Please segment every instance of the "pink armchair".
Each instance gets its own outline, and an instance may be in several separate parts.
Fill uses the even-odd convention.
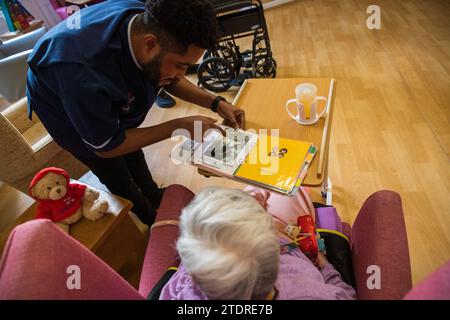
[[[450,300],[450,259],[442,266],[435,271],[425,279],[414,287],[405,297],[405,300],[427,300],[431,299],[436,300]]]
[[[107,265],[75,240],[62,232],[49,221],[35,220],[19,226],[11,233],[0,263],[0,299],[145,299],[153,287],[164,274],[169,266],[176,266],[179,262],[174,247],[178,234],[178,226],[170,224],[154,228],[151,233],[140,280],[139,290],[136,290]],[[411,288],[411,278],[407,240],[400,198],[396,193],[388,191],[380,191],[371,196],[362,207],[351,231],[351,242],[358,298],[363,299],[401,299]],[[173,185],[166,190],[156,221],[169,220],[177,220],[182,208],[190,202],[194,194],[183,186]],[[366,271],[368,265],[378,265],[382,271],[382,285],[380,290],[369,290],[365,284],[368,276]],[[68,290],[66,283],[69,276],[66,269],[71,265],[78,265],[81,271],[81,290]]]

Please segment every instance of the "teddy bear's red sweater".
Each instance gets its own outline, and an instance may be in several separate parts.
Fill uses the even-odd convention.
[[[39,202],[36,214],[36,219],[45,218],[50,219],[54,222],[58,222],[63,220],[69,217],[75,213],[80,207],[83,199],[86,188],[86,186],[80,184],[72,183],[68,185],[68,189],[66,195],[62,198],[58,200],[39,200]]]

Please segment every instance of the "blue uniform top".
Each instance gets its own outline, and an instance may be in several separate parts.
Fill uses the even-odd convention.
[[[145,9],[144,3],[137,0],[110,0],[81,10],[78,17],[75,15],[57,25],[38,41],[28,61],[29,69],[27,83],[27,93],[30,109],[35,111],[54,140],[62,147],[79,157],[92,158],[97,156],[94,151],[105,151],[113,149],[125,141],[125,129],[137,127],[141,124],[156,98],[157,89],[147,80],[132,51],[129,37],[131,20]],[[78,21],[80,28],[71,29]]]

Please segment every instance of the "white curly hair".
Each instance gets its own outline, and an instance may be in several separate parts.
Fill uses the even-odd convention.
[[[279,241],[270,216],[255,199],[244,192],[238,190],[216,187],[212,187],[203,190],[195,198],[182,212],[180,220],[180,236],[177,242],[177,248],[182,262],[193,281],[205,294],[210,299],[245,299],[263,299],[270,293],[274,286],[277,278],[279,261]]]

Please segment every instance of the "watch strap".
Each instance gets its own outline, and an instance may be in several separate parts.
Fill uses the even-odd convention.
[[[226,101],[226,99],[224,97],[220,96],[216,96],[216,97],[213,101],[211,105],[211,110],[216,113],[217,113],[218,105],[220,101]]]

